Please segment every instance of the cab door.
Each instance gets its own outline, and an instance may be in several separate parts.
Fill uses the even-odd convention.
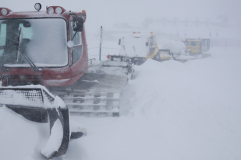
[[[72,73],[72,77],[73,81],[75,81],[79,79],[84,73],[86,71],[88,62],[85,55],[84,57],[83,54],[83,37],[85,36],[84,32],[86,31],[84,30],[81,32],[75,32],[73,29],[73,25],[74,25],[73,21],[70,21],[70,35],[74,45],[71,49],[71,54],[72,60],[71,58],[72,63],[71,67]]]
[[[156,41],[154,36],[152,36],[148,38],[147,46],[148,46],[147,52],[146,59],[157,59],[155,58],[159,59],[158,58],[160,59],[160,57],[155,57],[158,56],[159,56],[158,51],[157,44],[156,46]]]
[[[155,38],[154,37],[150,37],[149,39],[149,43],[148,56],[151,57],[149,56],[153,57],[155,54],[154,52],[155,50]],[[152,54],[154,53],[154,55]]]

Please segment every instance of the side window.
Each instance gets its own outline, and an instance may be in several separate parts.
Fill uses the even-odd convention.
[[[81,36],[81,32],[77,32],[76,34],[75,30],[74,32],[72,28],[73,28],[73,21],[71,21],[71,36],[72,38],[75,34],[75,36],[72,41],[74,42],[74,47],[72,53],[73,58],[72,56],[73,64],[74,64],[81,58],[82,52],[82,43]]]
[[[155,46],[155,41],[154,37],[151,37],[150,40],[150,45],[151,47]]]
[[[151,56],[155,49],[155,41],[154,37],[151,37],[149,40],[149,51],[148,55]]]
[[[74,47],[73,54],[73,64],[75,64],[80,58],[82,54],[82,47],[76,47],[75,49]]]
[[[6,43],[6,24],[1,24],[0,27],[0,58],[2,54],[3,54],[5,45]]]
[[[73,31],[72,27],[73,29],[73,21],[71,21],[71,37],[73,37],[75,35],[74,40],[73,38],[74,45],[82,45],[81,36],[81,32],[77,32],[77,33],[74,31]],[[76,35],[74,34],[76,33]]]
[[[190,46],[196,46],[196,42],[194,41],[190,41]]]

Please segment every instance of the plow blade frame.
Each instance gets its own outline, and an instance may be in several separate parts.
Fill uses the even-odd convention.
[[[0,105],[4,105],[12,110],[17,113],[20,114],[28,120],[41,123],[45,123],[49,122],[50,128],[50,133],[54,125],[57,120],[61,121],[62,129],[62,140],[59,148],[48,152],[48,155],[41,152],[44,157],[49,159],[55,157],[63,155],[67,152],[69,141],[70,136],[69,117],[69,109],[65,106],[59,106],[55,104],[56,97],[49,93],[45,87],[41,86],[30,88],[22,86],[23,87],[0,87]]]

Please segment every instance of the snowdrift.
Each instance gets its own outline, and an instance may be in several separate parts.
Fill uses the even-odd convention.
[[[241,73],[236,69],[241,67],[238,59],[241,58],[240,51],[230,49],[228,53],[232,55],[233,59],[226,60],[226,53],[222,49],[213,49],[209,52],[212,53],[211,57],[189,61],[183,64],[172,60],[161,63],[151,60],[146,61],[142,66],[136,66],[137,77],[131,81],[123,92],[121,106],[123,117],[116,119],[86,119],[75,117],[78,120],[82,120],[90,133],[86,138],[82,139],[80,145],[82,149],[82,159],[107,159],[128,160],[139,159],[143,160],[150,159],[158,160],[163,159],[171,160],[176,159],[197,160],[230,159],[241,158],[239,152],[241,148],[241,140],[240,136],[241,132],[241,112],[239,96],[241,93],[241,86],[239,83],[241,79]]]
[[[66,155],[58,158],[64,160],[94,160],[98,159],[111,160],[131,160],[135,159],[142,160],[150,159],[157,160],[164,159],[168,160],[179,159],[193,160],[240,159],[241,141],[241,103],[240,99],[241,91],[241,65],[240,61],[241,57],[240,50],[233,50],[229,49],[225,52],[222,48],[210,49],[211,57],[190,61],[183,63],[171,60],[160,63],[152,60],[148,60],[141,66],[136,66],[136,78],[130,81],[124,90],[121,98],[120,107],[122,115],[120,118],[98,118],[80,117],[76,116],[72,117],[75,121],[83,123],[88,132],[88,135],[80,139],[70,142],[68,151]],[[0,158],[10,160],[14,159],[35,160],[43,159],[37,151],[45,145],[49,135],[48,124],[41,124],[28,121],[4,107],[0,107]],[[225,59],[229,53],[229,60]]]
[[[22,116],[5,107],[0,107],[0,159],[11,160],[18,159],[27,160],[40,159],[44,159],[41,155],[40,153],[41,149],[45,146],[48,140],[50,132],[49,129],[49,124],[47,123],[38,123],[30,121],[26,119]]]

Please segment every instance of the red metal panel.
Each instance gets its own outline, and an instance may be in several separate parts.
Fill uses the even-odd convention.
[[[81,57],[73,66],[72,63],[72,56],[71,49],[68,49],[69,59],[69,61],[68,66],[59,68],[53,67],[55,68],[40,68],[43,70],[40,72],[36,72],[31,68],[8,68],[8,72],[5,73],[0,70],[0,75],[5,74],[9,75],[10,76],[15,77],[14,81],[29,81],[29,79],[26,79],[22,80],[17,78],[18,76],[23,75],[29,77],[35,76],[36,75],[42,77],[41,82],[46,86],[63,86],[70,85],[77,81],[86,71],[88,68],[88,61],[87,44],[86,40],[85,27],[84,27],[81,35],[82,35],[83,52]],[[67,20],[67,25],[71,25],[70,24],[70,19],[67,11],[63,10],[66,11],[62,14],[48,14],[45,12],[32,11],[30,12],[12,12],[12,11],[6,16],[0,16],[0,18],[25,18],[29,17],[33,18],[52,17],[61,17]],[[70,30],[70,26],[68,28],[68,40],[71,40]],[[81,12],[75,13],[77,12],[71,12],[79,15],[83,14]],[[37,79],[32,79],[32,81],[36,80]],[[84,17],[85,21],[86,17]]]

